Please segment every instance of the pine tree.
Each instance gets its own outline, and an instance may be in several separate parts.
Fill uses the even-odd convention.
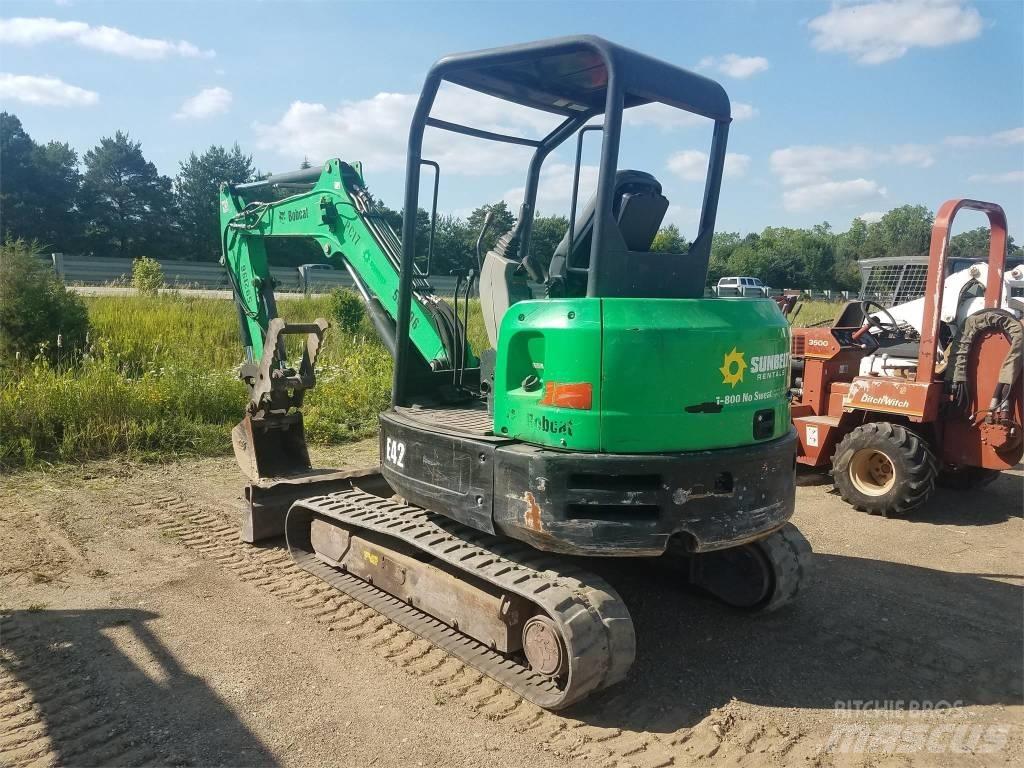
[[[86,237],[98,255],[139,256],[167,255],[172,252],[179,233],[170,179],[159,174],[154,164],[145,159],[139,142],[133,142],[127,133],[119,131],[112,137],[106,137],[84,156],[85,168],[82,190],[82,210],[86,220]]]
[[[192,152],[186,160],[180,163],[180,170],[174,181],[174,191],[180,218],[184,247],[183,255],[186,259],[200,261],[215,261],[219,259],[221,250],[218,205],[219,185],[224,182],[231,184],[244,183],[254,179],[254,171],[251,155],[244,154],[236,142],[229,151],[220,146],[211,146],[199,156]]]

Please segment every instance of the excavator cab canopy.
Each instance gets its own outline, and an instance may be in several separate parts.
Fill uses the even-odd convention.
[[[438,74],[445,80],[505,100],[569,117],[585,113],[595,115],[610,111],[608,93],[621,90],[624,109],[656,101],[719,121],[730,121],[730,103],[724,89],[712,80],[594,36],[559,38],[500,48],[445,56],[434,65],[431,74]]]
[[[422,155],[424,133],[428,127],[533,148],[524,189],[524,199],[511,240],[524,268],[534,282],[548,282],[547,260],[530,251],[530,238],[540,175],[544,160],[559,146],[576,134],[577,143],[570,229],[555,261],[579,288],[579,293],[588,297],[693,298],[703,295],[731,118],[730,101],[724,89],[715,81],[594,36],[573,36],[447,56],[435,63],[428,73],[414,114],[409,132],[404,210],[418,210],[421,165],[430,164]],[[617,164],[624,110],[655,103],[708,118],[715,121],[698,233],[686,255],[636,250],[636,230],[661,217],[667,204],[657,184],[625,185]],[[564,120],[542,138],[536,140],[494,132],[433,117],[431,111],[442,83],[450,83],[513,103],[561,116]],[[416,216],[403,218],[401,275],[396,333],[395,402],[402,402],[407,356],[412,288],[415,272]],[[589,131],[600,131],[601,143],[597,191],[578,228],[576,210],[583,136]],[[580,231],[580,243],[573,240],[577,227]],[[604,118],[599,124],[588,124],[597,117]],[[590,253],[576,256],[583,246]],[[637,199],[625,200],[630,191]]]

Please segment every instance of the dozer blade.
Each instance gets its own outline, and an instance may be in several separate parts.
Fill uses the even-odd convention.
[[[372,493],[387,485],[377,465],[366,465],[342,470],[333,468],[313,469],[274,478],[262,478],[247,485],[244,490],[245,505],[240,534],[242,540],[251,543],[282,536],[285,531],[285,521],[289,508],[297,501],[310,497],[360,487]]]

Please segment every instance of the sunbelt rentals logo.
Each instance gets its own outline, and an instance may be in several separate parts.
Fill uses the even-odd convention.
[[[750,358],[749,365],[745,359],[745,353],[734,347],[731,351],[724,355],[722,366],[718,369],[723,377],[723,383],[735,388],[736,384],[743,383],[745,371],[749,371],[758,380],[765,380],[783,375],[788,369],[790,360],[789,352],[766,355],[756,355]]]
[[[732,351],[724,355],[723,366],[719,369],[723,376],[723,384],[727,384],[735,388],[736,384],[743,382],[744,372],[748,366],[744,358],[744,353],[733,347]]]

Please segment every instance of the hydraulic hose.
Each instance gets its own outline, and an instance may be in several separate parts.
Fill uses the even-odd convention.
[[[954,404],[965,412],[969,410],[971,400],[967,372],[967,368],[970,352],[979,335],[986,331],[1000,332],[1006,336],[1010,343],[1010,347],[1001,366],[989,410],[996,413],[1007,400],[1020,373],[1022,360],[1024,356],[1024,326],[1010,311],[1003,309],[985,309],[966,318],[960,337],[953,343],[952,390]]]

